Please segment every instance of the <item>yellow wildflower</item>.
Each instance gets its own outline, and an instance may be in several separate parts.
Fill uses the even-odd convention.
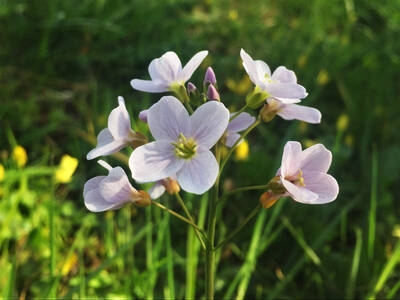
[[[3,181],[5,174],[5,170],[3,165],[1,163],[0,166],[0,182]]]
[[[229,12],[229,19],[234,20],[236,20],[238,17],[238,11],[235,9],[230,9]]]
[[[13,160],[17,162],[18,167],[23,167],[27,162],[27,155],[26,151],[22,146],[18,145],[13,149],[12,158]]]
[[[330,79],[329,76],[328,72],[325,70],[321,70],[318,75],[317,77],[317,81],[319,85],[324,85],[329,82]]]
[[[235,156],[236,160],[245,160],[248,158],[249,150],[249,145],[247,141],[245,140],[243,140],[243,142],[239,144],[235,150]]]
[[[59,166],[55,173],[55,177],[57,182],[63,183],[67,183],[71,181],[72,176],[76,169],[78,165],[78,161],[76,158],[72,157],[69,155],[63,155]]]
[[[338,119],[336,125],[338,131],[344,131],[348,128],[349,118],[347,114],[341,114]]]

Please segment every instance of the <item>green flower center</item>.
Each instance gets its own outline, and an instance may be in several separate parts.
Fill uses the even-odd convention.
[[[197,145],[195,141],[191,138],[187,139],[181,132],[176,143],[172,143],[172,144],[175,148],[175,155],[179,157],[179,158],[188,159],[192,158],[196,153]]]

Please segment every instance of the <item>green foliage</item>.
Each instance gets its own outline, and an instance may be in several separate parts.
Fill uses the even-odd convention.
[[[400,1],[335,0],[331,1],[191,0],[112,0],[0,0],[0,162],[6,169],[0,188],[0,297],[34,298],[55,295],[59,297],[162,298],[198,298],[204,295],[204,256],[193,231],[155,207],[140,210],[129,206],[119,211],[97,214],[89,213],[83,205],[82,188],[87,179],[105,173],[97,164],[84,160],[97,134],[105,126],[108,114],[116,104],[118,95],[123,95],[132,118],[160,97],[135,91],[128,85],[132,78],[147,78],[147,67],[150,60],[174,49],[185,63],[196,51],[210,49],[209,57],[191,80],[200,87],[206,66],[212,65],[215,70],[222,99],[232,110],[240,108],[251,87],[240,63],[239,52],[242,47],[255,58],[267,61],[273,69],[282,64],[295,70],[299,81],[309,93],[303,104],[315,106],[322,112],[323,120],[320,126],[276,119],[249,135],[250,154],[246,162],[229,163],[224,171],[221,186],[265,185],[278,167],[284,140],[299,140],[306,146],[316,142],[323,142],[334,154],[332,170],[340,185],[339,198],[331,204],[322,206],[306,206],[288,200],[281,200],[267,212],[263,212],[232,241],[217,252],[218,271],[216,281],[216,297],[259,298],[398,298],[400,294],[399,232],[400,132],[399,72],[400,68]],[[221,222],[216,238],[220,243],[257,204],[261,191],[249,191],[230,197],[218,206]],[[79,167],[70,184],[57,184],[53,179],[60,156],[67,153],[79,159]],[[205,221],[207,197],[182,196],[201,226]],[[17,142],[28,150],[28,164],[18,169],[10,154]],[[165,195],[162,200],[168,207],[181,211],[176,200]],[[348,117],[348,126],[336,126],[340,114]],[[145,123],[135,122],[133,127],[148,135]],[[125,158],[120,156],[108,159],[113,166]]]

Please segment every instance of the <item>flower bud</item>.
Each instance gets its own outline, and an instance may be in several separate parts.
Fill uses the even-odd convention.
[[[210,84],[207,91],[207,99],[210,100],[220,101],[220,96],[218,92],[214,86],[215,85]]]
[[[171,195],[178,193],[180,191],[180,187],[177,181],[171,178],[167,178],[167,179],[162,180],[162,184],[163,184],[167,192]]]
[[[260,196],[259,200],[263,208],[269,208],[272,206],[280,199],[281,195],[274,194],[272,191],[267,191]]]
[[[269,96],[269,94],[258,87],[256,87],[246,98],[246,102],[249,108],[256,109],[260,107],[265,101]]]
[[[191,82],[190,81],[187,85],[187,90],[189,94],[193,93],[193,94],[197,91],[197,87]]]
[[[139,119],[144,122],[146,123],[148,122],[147,119],[148,109],[144,110],[139,113]]]
[[[146,207],[150,205],[151,205],[151,199],[149,195],[146,191],[142,190],[138,190],[132,198],[132,201],[136,206],[141,207]]]
[[[262,109],[261,109],[259,114],[264,122],[269,122],[274,118],[278,111],[278,102],[276,101],[271,101],[271,103],[265,104]]]
[[[206,85],[208,83],[210,83],[212,85],[216,85],[217,82],[215,74],[212,68],[210,67],[208,67],[205,75],[203,84]]]

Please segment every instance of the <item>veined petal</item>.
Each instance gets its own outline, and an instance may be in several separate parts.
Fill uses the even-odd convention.
[[[123,204],[117,204],[106,201],[102,196],[99,190],[99,186],[100,182],[104,180],[107,176],[98,176],[89,180],[85,183],[83,195],[84,195],[84,202],[87,209],[93,212],[99,212],[112,209],[116,209],[122,206]]]
[[[319,196],[315,193],[311,191],[306,188],[297,186],[290,182],[282,178],[281,179],[282,183],[287,191],[294,200],[301,203],[310,204],[315,204]]]
[[[292,141],[288,141],[285,145],[282,157],[281,168],[281,174],[283,178],[292,176],[296,175],[300,167],[302,150],[301,145],[299,142]]]
[[[298,103],[302,101],[299,99],[293,99],[285,98],[275,97],[273,98],[269,98],[268,97],[267,102],[272,99],[273,100],[277,100],[281,102],[283,104],[289,104]]]
[[[273,97],[283,98],[296,99],[302,99],[306,97],[308,95],[305,88],[302,86],[298,84],[292,83],[280,83],[272,82],[274,83],[269,83],[265,84],[262,88],[270,95]]]
[[[165,188],[160,182],[156,182],[153,186],[152,185],[148,191],[148,195],[149,194],[151,199],[156,199],[162,196],[166,189]]]
[[[177,180],[182,189],[188,192],[196,194],[202,194],[211,188],[214,183],[216,179],[218,174],[219,168],[218,164],[213,154],[208,150],[199,153],[191,159],[186,160],[181,170],[177,174]]]
[[[337,182],[335,178],[328,174],[320,172],[308,172],[304,174],[304,179],[305,187],[309,190],[318,195],[318,199],[311,204],[322,204],[331,202],[336,199],[339,192],[339,187]]]
[[[292,120],[294,119],[303,121],[308,123],[315,124],[320,123],[321,121],[321,115],[320,111],[314,108],[306,106],[304,106],[296,104],[284,104],[278,112],[277,114],[281,117],[286,120]]]
[[[87,159],[90,160],[96,158],[100,156],[104,156],[112,154],[117,152],[121,150],[126,144],[126,142],[122,140],[115,141],[108,128],[101,130],[97,137],[98,144],[97,144],[96,148],[92,149],[87,155]]]
[[[233,147],[233,146],[240,137],[241,135],[237,133],[228,132],[227,137],[226,135],[226,140],[225,145],[228,147]],[[239,145],[243,140],[238,144]]]
[[[197,143],[209,149],[220,139],[222,135],[225,131],[228,125],[229,119],[229,112],[227,108],[220,102],[214,101],[210,101],[200,106],[190,117],[192,132],[191,136],[197,141]]]
[[[121,167],[115,167],[110,171],[108,176],[100,182],[99,187],[99,191],[102,197],[108,202],[114,203],[114,204],[126,202],[130,199],[132,195],[136,190],[132,187],[126,174]]]
[[[189,136],[191,131],[189,115],[187,111],[181,102],[173,96],[164,96],[156,103],[150,107],[147,116],[148,124],[153,137],[157,140],[169,140],[175,142],[180,134],[181,132],[185,137]]]
[[[208,51],[200,51],[193,56],[185,66],[182,71],[180,78],[181,80],[185,81],[189,80],[196,69],[197,69],[208,54]]]
[[[300,168],[304,173],[309,172],[319,172],[326,173],[329,169],[332,160],[332,156],[331,151],[325,148],[325,146],[321,144],[316,144],[302,151]]]
[[[297,79],[295,73],[291,70],[290,70],[283,66],[279,66],[273,73],[272,75],[272,79],[279,81],[283,83],[297,83]]]
[[[126,108],[125,103],[123,97],[118,97],[119,106],[112,110],[108,118],[108,128],[115,140],[127,138],[131,130],[131,124],[129,114]]]
[[[172,51],[168,51],[157,60],[155,66],[157,69],[160,76],[165,80],[169,82],[172,82],[178,79],[178,75],[182,72],[182,67],[181,62],[179,58],[176,53]]]
[[[83,191],[83,195],[84,197],[88,194],[87,193],[98,188],[99,184],[102,180],[106,178],[106,176],[97,176],[95,177],[90,179],[85,183]]]
[[[242,112],[236,117],[231,121],[229,123],[227,129],[228,132],[233,132],[231,133],[239,132],[245,130],[249,127],[255,122],[256,118],[245,112]],[[233,113],[229,116],[231,117],[236,115],[236,113]]]
[[[133,179],[134,179],[140,182],[154,182],[174,175],[181,168],[184,163],[183,159],[179,159],[175,156],[174,147],[170,142],[172,141],[160,140],[146,144],[135,149],[132,153],[129,160],[129,166],[131,170]]]
[[[266,74],[270,75],[270,69],[267,64],[261,61],[255,61],[242,49],[241,48],[240,55],[243,61],[243,65],[252,82],[256,85],[260,85],[260,84],[265,77],[265,73]]]
[[[159,82],[150,81],[150,80],[133,79],[130,83],[133,88],[140,91],[152,93],[159,93],[168,91],[168,85],[162,84]]]

